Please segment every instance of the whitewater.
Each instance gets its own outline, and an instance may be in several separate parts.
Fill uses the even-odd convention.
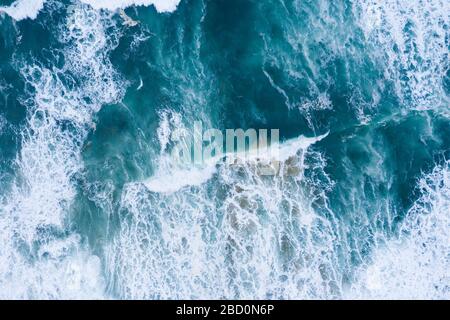
[[[441,0],[354,0],[305,2],[301,1],[275,1],[131,0],[18,0],[0,4],[0,243],[0,298],[7,299],[450,299],[450,101],[449,58],[450,2]],[[220,158],[202,167],[176,167],[171,156],[176,131],[190,131],[195,120],[214,128],[279,128],[282,137],[279,149],[280,172],[272,176],[261,175],[255,162],[269,160],[263,155],[232,165]]]
[[[147,6],[154,5],[158,12],[173,12],[176,8],[180,0],[82,0],[82,2],[88,4],[95,9],[107,9],[112,11],[120,8],[123,9],[130,6]],[[29,18],[30,19],[35,19],[44,6],[45,0],[17,0],[9,6],[4,6],[0,7],[0,12],[2,11],[6,13],[16,20],[18,21]]]

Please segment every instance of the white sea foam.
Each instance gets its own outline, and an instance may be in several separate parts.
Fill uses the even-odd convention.
[[[65,65],[60,69],[43,67],[38,62],[22,65],[20,70],[28,88],[34,88],[29,92],[27,126],[22,133],[22,146],[16,161],[17,178],[10,192],[4,196],[0,210],[0,224],[2,245],[0,249],[0,291],[7,298],[100,298],[103,293],[103,284],[101,276],[99,259],[89,253],[80,236],[67,231],[68,226],[67,215],[76,193],[73,179],[82,167],[80,152],[85,138],[92,126],[92,116],[101,108],[102,104],[115,102],[123,93],[124,88],[107,58],[111,43],[106,40],[104,23],[112,23],[109,18],[103,19],[101,14],[86,5],[76,5],[69,14],[66,25],[60,27],[61,40],[65,46]],[[79,82],[78,86],[71,86],[64,74],[69,74]]]
[[[106,262],[107,273],[111,274],[109,286],[122,298],[156,298],[163,299],[186,298],[261,298],[330,297],[337,296],[339,292],[333,270],[335,265],[333,252],[336,235],[332,224],[311,208],[311,201],[303,185],[309,183],[299,170],[291,176],[260,176],[251,161],[233,165],[214,161],[203,169],[179,170],[171,166],[171,158],[166,156],[171,130],[182,126],[176,113],[164,112],[158,132],[163,152],[158,160],[160,167],[154,177],[144,183],[130,183],[125,186],[121,199],[121,228],[107,248]],[[297,166],[303,169],[307,168],[302,150],[309,153],[310,146],[326,136],[314,138],[300,137],[282,144],[278,159],[285,160],[295,156]]]
[[[96,9],[107,9],[113,11],[113,10],[122,9],[132,6],[147,6],[154,5],[158,12],[171,12],[175,11],[177,7],[181,0],[81,0],[81,1],[90,5]]]
[[[0,13],[4,12],[10,16],[17,21],[25,19],[35,19],[43,8],[46,0],[17,0],[9,6],[0,6]]]
[[[79,237],[75,235],[60,239],[52,239],[42,240],[47,243],[41,244],[38,251],[34,252],[33,263],[30,263],[30,258],[19,252],[17,244],[13,244],[14,230],[4,224],[3,218],[0,226],[2,245],[0,252],[0,272],[2,276],[0,280],[0,298],[5,299],[96,299],[104,298],[104,285],[100,271],[100,261],[96,256],[90,255],[85,247],[81,245]]]
[[[158,12],[171,12],[175,11],[178,5],[181,0],[80,0],[80,1],[90,5],[95,9],[105,9],[113,11],[119,9],[123,9],[132,6],[147,6],[154,5]],[[3,12],[7,14],[17,21],[28,19],[36,19],[39,13],[43,8],[46,0],[17,0],[9,6],[0,6],[0,13]]]
[[[128,184],[123,192],[121,202],[123,214],[120,231],[107,249],[107,267],[116,291],[122,298],[160,298],[164,299],[185,298],[293,298],[336,297],[339,292],[333,270],[335,264],[333,252],[336,239],[332,225],[312,210],[305,194],[295,185],[283,185],[280,180],[273,184],[266,184],[255,175],[239,180],[233,177],[236,171],[221,171],[215,184],[180,190],[170,195],[151,194],[142,184]]]
[[[347,298],[392,299],[450,299],[450,276],[448,271],[450,267],[450,235],[448,231],[450,227],[450,161],[443,165],[435,168],[432,173],[424,176],[419,183],[419,188],[422,194],[409,211],[400,231],[400,236],[389,241],[384,245],[376,249],[369,263],[361,268],[359,278],[347,293]]]
[[[212,178],[216,170],[216,166],[222,163],[222,160],[226,161],[227,157],[231,156],[240,162],[245,162],[249,165],[257,166],[263,164],[268,164],[272,161],[284,162],[293,157],[301,150],[306,151],[310,146],[326,137],[326,134],[318,137],[308,138],[301,136],[295,139],[289,140],[279,145],[278,143],[262,150],[253,149],[248,151],[244,154],[237,153],[230,155],[225,154],[219,157],[215,157],[209,160],[200,167],[192,166],[184,169],[166,165],[164,170],[159,170],[156,175],[143,182],[150,191],[168,193],[177,191],[183,187],[192,186],[198,186],[205,183]],[[159,162],[166,163],[172,160],[170,156],[163,155]],[[167,136],[163,135],[161,139],[165,140]],[[166,123],[161,124],[166,128]],[[169,167],[173,169],[166,169]]]
[[[7,125],[7,121],[4,117],[4,116],[0,114],[0,135],[2,134],[4,129],[5,129]]]
[[[386,69],[385,76],[387,80],[392,80],[395,86],[397,95],[404,106],[411,109],[426,110],[433,109],[448,112],[449,98],[445,91],[443,80],[448,68],[448,42],[450,21],[448,12],[450,12],[450,2],[443,0],[390,0],[386,1],[365,0],[353,3],[354,8],[362,29],[365,33],[366,38],[373,51],[376,58]]]
[[[211,165],[204,168],[196,168],[188,169],[184,170],[176,169],[171,172],[167,174],[157,174],[143,183],[150,191],[164,193],[171,193],[179,190],[182,188],[189,186],[197,186],[201,185],[205,183],[210,179],[211,179],[216,170],[214,165]]]

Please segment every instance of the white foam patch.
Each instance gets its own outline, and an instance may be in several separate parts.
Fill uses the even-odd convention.
[[[188,170],[174,170],[168,174],[159,174],[151,178],[144,182],[144,184],[150,191],[162,193],[171,193],[179,190],[185,187],[190,186],[198,186],[203,184],[207,182],[213,175],[216,171],[214,166],[208,166],[205,168],[199,169],[195,168]]]
[[[0,251],[0,289],[0,299],[99,299],[104,297],[100,261],[96,256],[88,254],[84,247],[80,245],[79,236],[73,235],[63,239],[52,239],[45,244],[41,245],[32,263],[22,254],[18,252],[17,247],[11,243],[12,230],[5,230],[2,224],[0,238],[3,242]]]
[[[13,18],[14,20],[19,21],[25,19],[35,19],[43,8],[46,0],[17,0],[9,6],[0,6],[0,13],[4,12]]]
[[[356,15],[360,21],[360,25],[365,34],[368,43],[372,45],[375,58],[385,67],[385,78],[394,82],[397,95],[405,108],[424,110],[434,109],[448,113],[449,98],[445,91],[443,80],[448,68],[448,42],[450,22],[448,12],[450,12],[450,2],[441,0],[425,0],[421,1],[401,0],[389,0],[385,1],[369,0],[364,0],[353,4]]]
[[[147,6],[154,5],[157,11],[161,13],[166,12],[174,12],[181,0],[80,0],[80,1],[90,5],[95,9],[105,9],[113,11],[119,9],[123,9],[132,6]],[[7,14],[17,21],[28,19],[36,19],[39,13],[43,8],[46,0],[17,0],[9,6],[0,6],[0,13],[3,12]]]
[[[302,185],[306,180],[302,175],[287,177],[281,175],[269,177],[259,175],[251,161],[245,161],[236,166],[213,160],[210,165],[200,169],[180,170],[173,166],[170,157],[166,155],[172,129],[184,128],[177,113],[163,112],[158,132],[162,152],[157,162],[160,166],[155,176],[144,183],[131,183],[126,185],[121,197],[121,226],[112,243],[107,246],[105,263],[111,282],[110,286],[121,298],[136,299],[200,299],[237,298],[248,299],[312,297],[332,297],[338,293],[332,276],[324,276],[320,270],[326,270],[333,274],[333,244],[336,238],[332,224],[314,211]],[[325,136],[314,138],[299,137],[280,145],[279,159],[297,158],[299,167],[306,168],[303,154],[298,150],[305,150]]]
[[[0,114],[0,136],[3,132],[3,131],[7,126],[7,121],[4,116]]]
[[[163,12],[171,12],[175,11],[177,7],[181,0],[81,0],[81,1],[90,5],[96,9],[107,9],[113,11],[119,9],[123,9],[127,7],[134,6],[147,6],[154,5],[157,11],[162,13]]]
[[[119,295],[124,298],[171,299],[183,298],[198,299],[239,298],[243,299],[332,297],[337,293],[333,287],[333,235],[332,226],[314,212],[301,192],[294,194],[278,186],[269,186],[249,181],[239,183],[235,180],[233,184],[223,184],[223,188],[231,188],[229,193],[217,203],[210,200],[209,191],[217,193],[217,189],[198,188],[187,192],[181,191],[166,197],[152,195],[140,184],[128,185],[122,196],[122,210],[126,214],[121,222],[121,230],[107,250],[107,265],[114,281],[114,286]],[[321,270],[330,274],[321,274]]]
[[[184,169],[173,166],[165,166],[163,170],[159,170],[156,175],[145,181],[144,184],[149,190],[154,192],[169,193],[177,191],[188,186],[199,186],[211,179],[216,171],[216,167],[222,160],[226,160],[229,155],[226,154],[220,157],[216,157],[211,159],[200,167],[191,166]],[[272,161],[278,161],[283,162],[294,156],[301,150],[306,151],[310,146],[326,137],[328,134],[317,137],[309,138],[301,136],[295,139],[289,140],[282,144],[275,144],[270,147],[263,150],[250,150],[244,154],[238,153],[231,155],[240,162],[247,162],[248,165],[268,164]],[[166,163],[171,161],[170,156],[163,155],[159,162]],[[164,132],[167,132],[167,123],[163,122],[160,127],[165,129]],[[168,138],[163,134],[161,138],[164,142]]]
[[[376,250],[368,265],[362,267],[358,280],[347,294],[347,298],[380,299],[450,299],[450,232],[450,171],[450,162],[444,165],[436,167],[433,172],[420,179],[419,186],[422,195],[415,203],[409,211],[401,229],[399,238],[391,240]]]
[[[20,70],[29,90],[27,127],[22,132],[22,147],[16,160],[17,176],[10,192],[1,199],[0,224],[2,245],[0,249],[0,290],[5,298],[37,299],[78,298],[97,298],[102,296],[104,288],[101,276],[99,259],[90,253],[79,236],[68,232],[68,215],[76,193],[74,177],[82,168],[81,150],[83,143],[93,124],[92,117],[105,103],[117,102],[123,94],[125,86],[121,82],[107,57],[115,40],[108,41],[105,31],[105,24],[113,21],[85,4],[72,7],[65,25],[60,26],[59,34],[65,47],[64,53],[65,65],[60,69],[55,67],[46,68],[37,63],[23,65]],[[78,85],[67,84],[67,73],[78,81]]]

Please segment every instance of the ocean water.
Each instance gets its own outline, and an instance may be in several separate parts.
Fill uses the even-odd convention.
[[[0,298],[13,299],[424,299],[450,299],[450,1],[439,0],[0,0],[0,243]],[[180,128],[191,129],[195,121],[202,121],[205,128],[232,128],[279,129],[282,154],[295,160],[297,170],[288,175],[261,176],[250,162],[232,166],[222,162],[207,168],[175,169],[170,154],[173,132]]]

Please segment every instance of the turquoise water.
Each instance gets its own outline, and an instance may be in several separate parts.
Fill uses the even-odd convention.
[[[318,0],[215,0],[147,1],[147,6],[134,6],[128,0],[101,10],[99,1],[31,1],[22,8],[19,1],[0,1],[0,242],[0,297],[28,299],[101,298],[137,299],[195,299],[199,298],[278,299],[407,298],[450,299],[450,204],[450,140],[449,3],[437,0],[340,1]],[[212,172],[193,168],[179,173],[170,160],[171,134],[178,128],[191,130],[195,121],[202,121],[205,127],[223,129],[232,128],[279,129],[282,142],[327,135],[312,145],[292,151],[299,168],[294,175],[261,177],[249,163],[234,166],[218,163]],[[138,24],[128,26],[119,6]]]

